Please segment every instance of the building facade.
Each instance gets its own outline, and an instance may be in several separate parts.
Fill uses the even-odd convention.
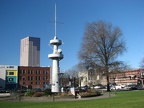
[[[113,84],[114,83],[118,85],[122,84],[123,85],[128,85],[135,84],[139,86],[140,87],[144,87],[144,69],[133,69],[135,70],[130,70],[122,72],[116,73],[111,73],[110,76],[110,83]]]
[[[91,71],[83,71],[79,72],[79,77],[81,86],[85,86],[86,85],[91,86],[96,85],[101,83],[101,74],[94,72],[96,71],[89,70]]]
[[[138,84],[143,86],[141,87],[144,87],[144,69],[139,69],[138,80]]]
[[[111,73],[110,76],[110,82],[112,83],[116,83],[117,85],[122,84],[124,85],[137,84],[139,77],[139,75],[140,69],[135,69],[137,70],[130,70],[122,72],[116,73]]]
[[[18,68],[19,74],[18,78],[19,84],[19,89],[34,89],[41,88],[45,88],[50,85],[51,77],[51,67],[37,67],[23,66],[19,66]]]
[[[89,85],[88,82],[89,84],[88,79],[88,72],[86,71],[83,71],[79,72],[79,85],[82,86]]]
[[[7,89],[11,90],[19,88],[18,87],[18,66],[6,65],[0,65],[0,89]]]
[[[136,69],[132,70],[129,70],[117,73],[109,73],[109,80],[110,84],[123,85],[127,85],[136,84],[142,87],[144,87],[144,69]],[[105,75],[101,75],[99,72],[99,75],[97,74],[88,75],[92,73],[89,73],[88,71],[86,72],[81,72],[80,71],[79,76],[81,79],[81,85],[93,85],[100,84],[107,85],[106,75],[105,77]],[[92,82],[91,84],[89,83]]]
[[[40,66],[40,38],[32,37],[27,37],[22,39],[21,38],[20,49],[20,66]]]

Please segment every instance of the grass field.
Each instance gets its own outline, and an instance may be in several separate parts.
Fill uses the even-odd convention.
[[[4,101],[0,101],[0,108],[144,108],[144,90],[140,90],[142,91],[130,91],[116,92],[116,96],[108,98],[103,99],[87,100],[72,101],[60,102],[20,102]]]

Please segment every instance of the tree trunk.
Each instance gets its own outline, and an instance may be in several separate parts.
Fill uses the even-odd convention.
[[[109,80],[109,76],[108,72],[106,76],[107,82],[107,91],[110,91],[110,87]]]
[[[105,70],[106,68],[106,73],[107,85],[107,91],[109,92],[110,91],[110,87],[109,76],[109,70],[107,65],[106,67]]]

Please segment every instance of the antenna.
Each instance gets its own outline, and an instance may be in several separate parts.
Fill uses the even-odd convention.
[[[55,27],[54,33],[55,37],[54,35],[54,39],[50,40],[50,44],[53,45],[53,53],[49,54],[48,57],[48,58],[52,59],[53,63],[52,64],[52,78],[51,85],[52,83],[51,90],[53,92],[59,92],[60,90],[59,75],[60,71],[59,62],[62,58],[63,60],[64,55],[62,54],[62,50],[57,47],[60,46],[62,43],[62,41],[58,39],[57,40],[56,33],[56,22],[57,24],[56,19],[56,0],[55,1],[55,11],[53,12],[55,12],[54,16],[55,14],[54,19],[54,27],[55,25],[54,29]]]
[[[54,21],[55,25],[54,24],[55,27],[55,35],[54,33],[56,39],[56,0],[55,2],[55,17],[54,15],[55,19]]]

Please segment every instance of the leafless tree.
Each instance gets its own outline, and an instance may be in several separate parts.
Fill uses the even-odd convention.
[[[142,58],[140,62],[140,67],[143,68],[144,68],[144,58]]]
[[[79,70],[78,65],[73,66],[72,68],[65,71],[65,75],[68,76],[78,78],[78,76]]]
[[[111,23],[107,23],[103,21],[100,21],[96,22],[88,23],[86,26],[84,35],[82,43],[81,48],[78,54],[80,59],[81,64],[83,64],[86,68],[88,70],[92,69],[98,72],[102,72],[106,75],[107,85],[107,91],[110,91],[109,82],[109,72],[119,68],[119,66],[122,66],[122,62],[118,61],[117,58],[120,55],[126,50],[125,43],[125,42],[122,37],[122,33],[119,27],[113,27]]]
[[[79,70],[80,72],[79,68],[80,69],[78,64],[74,65],[71,69],[65,70],[64,75],[64,76],[68,78],[70,82],[74,84],[74,82],[76,86],[77,85],[79,84]]]

